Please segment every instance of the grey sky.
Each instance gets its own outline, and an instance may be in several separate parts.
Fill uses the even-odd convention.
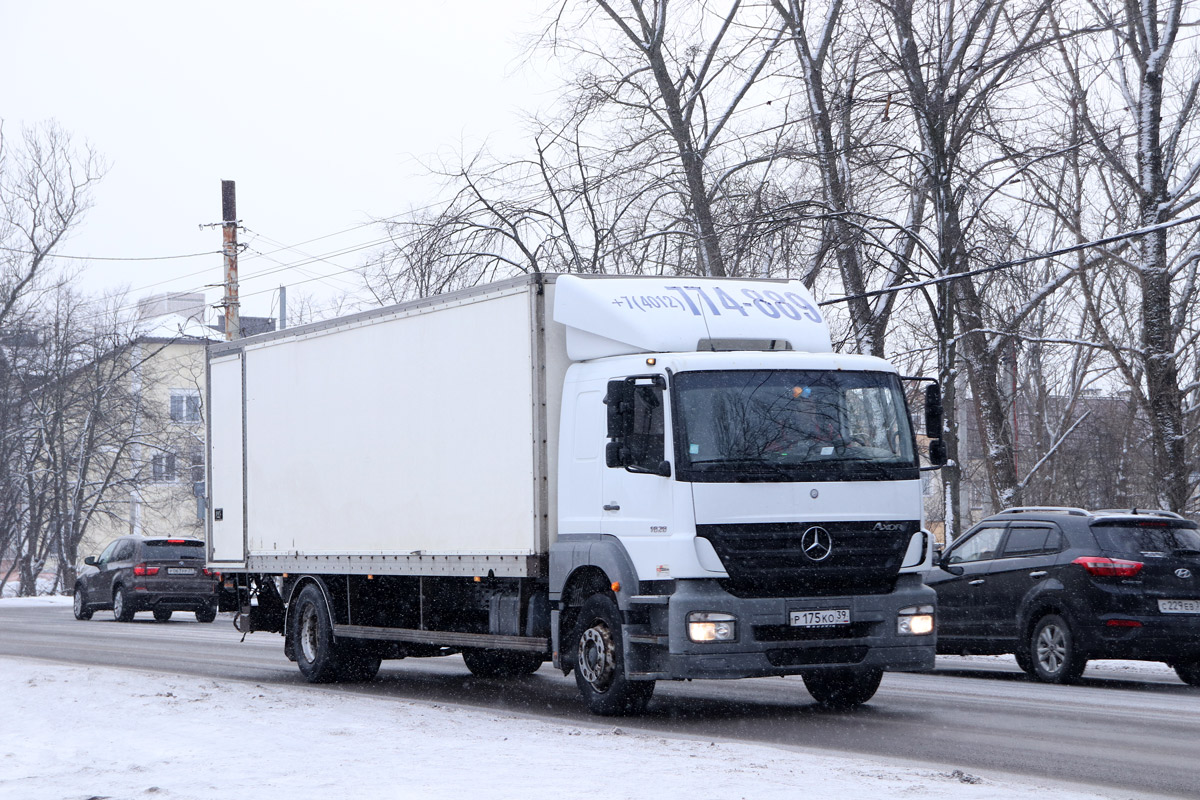
[[[219,250],[220,230],[197,227],[220,219],[220,179],[237,180],[239,216],[251,232],[240,237],[262,252],[279,250],[273,242],[295,244],[436,201],[436,185],[422,178],[422,162],[488,143],[494,150],[515,147],[521,115],[549,102],[521,58],[544,2],[537,0],[457,0],[451,3],[387,2],[37,2],[0,0],[0,113],[7,137],[16,137],[22,125],[54,118],[80,142],[88,140],[111,165],[84,225],[60,251],[72,255],[140,257]],[[88,264],[82,285],[91,292],[127,284],[136,296],[168,290],[191,290],[221,281],[219,256],[178,261]],[[271,314],[275,286],[300,282],[295,290],[327,294],[338,281],[309,281],[310,276],[338,272],[327,262],[255,279],[254,274],[303,259],[298,252],[283,251],[242,260],[244,314]],[[365,226],[300,248],[316,256],[377,240],[379,228]],[[361,263],[365,250],[334,259],[346,268]]]

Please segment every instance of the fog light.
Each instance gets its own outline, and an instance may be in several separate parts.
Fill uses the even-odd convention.
[[[736,640],[736,617],[727,613],[705,612],[690,612],[687,617],[688,636],[692,642],[727,642]]]
[[[902,635],[926,635],[932,633],[934,629],[934,607],[930,604],[920,606],[912,606],[903,608],[898,611],[897,626],[897,634]]]

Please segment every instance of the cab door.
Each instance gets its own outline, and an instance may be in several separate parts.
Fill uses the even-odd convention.
[[[671,466],[667,445],[668,395],[664,376],[650,375],[609,380],[605,401],[607,409],[608,434],[602,483],[602,503],[601,532],[621,537],[642,537],[668,534],[673,512]]]

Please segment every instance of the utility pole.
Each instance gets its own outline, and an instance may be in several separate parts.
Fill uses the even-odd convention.
[[[240,338],[240,325],[237,250],[237,226],[235,182],[231,180],[221,180],[223,216],[222,218],[225,283],[225,295],[222,303],[225,313],[225,340]]]

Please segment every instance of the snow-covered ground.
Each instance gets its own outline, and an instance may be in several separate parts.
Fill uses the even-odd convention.
[[[624,728],[620,722],[584,717],[568,725],[505,712],[309,688],[165,675],[134,670],[77,667],[17,658],[0,658],[0,797],[4,799],[206,800],[224,795],[279,799],[471,797],[522,800],[532,797],[702,799],[821,797],[835,800],[921,798],[995,800],[1129,798],[1130,791],[1112,792],[939,765],[909,765],[863,756],[840,756],[821,751],[666,736]],[[70,598],[28,598],[3,602],[66,605]]]

